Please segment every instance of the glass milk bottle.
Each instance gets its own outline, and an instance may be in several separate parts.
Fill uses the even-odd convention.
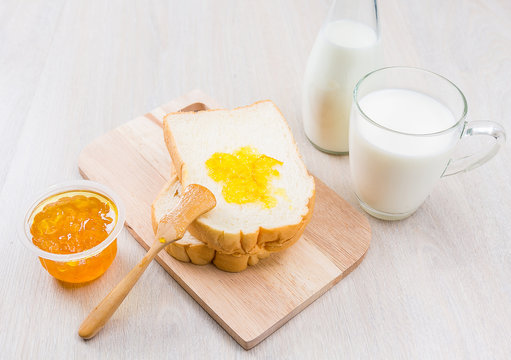
[[[355,85],[361,77],[371,71],[381,67],[382,59],[376,0],[335,0],[332,4],[327,18],[318,34],[308,60],[304,78],[302,106],[304,129],[308,138],[314,146],[325,152],[336,154],[348,154],[349,121],[353,90]]]

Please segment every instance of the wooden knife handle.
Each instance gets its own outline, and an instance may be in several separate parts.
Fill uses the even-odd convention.
[[[94,309],[81,324],[78,333],[81,338],[88,339],[94,337],[110,318],[120,305],[133,287],[137,281],[144,272],[149,264],[165,244],[155,241],[147,253],[142,259]]]

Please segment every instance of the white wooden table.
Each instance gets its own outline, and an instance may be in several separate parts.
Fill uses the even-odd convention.
[[[234,107],[270,97],[277,103],[288,120],[308,168],[352,204],[357,206],[351,184],[348,159],[319,153],[306,139],[300,122],[301,85],[307,56],[328,7],[328,2],[299,0],[275,1],[27,1],[3,0],[0,4],[0,220],[2,235],[0,241],[0,357],[4,359],[35,358],[361,358],[509,358],[511,351],[511,154],[510,145],[488,164],[471,172],[442,180],[418,213],[401,222],[385,222],[370,218],[374,236],[369,252],[358,269],[258,346],[247,353],[156,263],[150,268],[99,336],[85,343],[76,335],[82,319],[143,255],[143,249],[125,230],[120,237],[117,259],[103,277],[86,286],[65,286],[51,278],[19,242],[26,203],[50,184],[79,177],[76,158],[83,147],[95,137],[193,88],[200,88],[226,106]],[[380,0],[380,16],[387,64],[421,66],[449,77],[468,97],[470,119],[492,119],[511,129],[511,2],[503,0],[429,0]]]

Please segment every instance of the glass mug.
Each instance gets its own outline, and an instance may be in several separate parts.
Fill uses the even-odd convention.
[[[479,166],[491,159],[505,142],[505,131],[499,124],[489,121],[466,122],[467,103],[464,95],[457,86],[442,76],[422,69],[406,67],[388,67],[371,72],[361,79],[355,87],[353,94],[353,103],[350,118],[349,152],[351,174],[356,195],[362,208],[372,216],[387,220],[400,220],[413,214],[425,200],[438,180],[443,177],[470,170]],[[460,140],[466,136],[487,135],[494,138],[495,142],[489,151],[452,160],[453,152]]]

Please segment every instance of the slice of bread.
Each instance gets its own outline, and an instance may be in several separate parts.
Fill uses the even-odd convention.
[[[270,252],[262,250],[258,254],[246,255],[241,255],[223,254],[208,247],[206,244],[192,236],[189,232],[186,232],[183,238],[175,242],[168,245],[165,249],[169,254],[178,260],[185,262],[190,262],[197,265],[204,265],[213,262],[215,266],[222,270],[232,272],[238,272],[247,268],[247,265],[255,265],[260,259],[268,257]],[[151,217],[153,230],[155,234],[157,233],[159,220],[174,208],[178,201],[181,194],[181,186],[176,176],[171,176],[170,180],[162,189],[154,201],[151,208]]]
[[[183,238],[169,245],[165,248],[170,255],[179,260],[185,262],[191,262],[198,265],[204,265],[210,263],[213,259],[215,254],[214,250],[207,247],[207,245],[195,238],[187,232],[186,232]],[[177,176],[173,176],[160,192],[154,201],[151,208],[151,217],[153,230],[155,234],[157,233],[159,221],[164,216],[172,210],[176,205],[179,199],[181,187],[179,182]]]
[[[217,110],[171,113],[164,117],[164,131],[165,141],[181,184],[184,187],[192,183],[203,185],[212,191],[218,203],[214,209],[198,218],[188,229],[190,233],[209,247],[219,252],[221,256],[230,255],[236,256],[261,254],[281,250],[288,247],[297,240],[310,218],[313,210],[315,189],[313,177],[308,173],[302,161],[288,125],[277,107],[270,101],[261,101],[252,105],[231,110]],[[282,162],[277,168],[279,176],[273,179],[272,185],[273,189],[283,189],[273,207],[264,207],[260,202],[240,204],[227,202],[222,193],[222,183],[217,182],[210,177],[205,163],[215,153],[232,153],[239,149],[248,146],[260,153]]]

